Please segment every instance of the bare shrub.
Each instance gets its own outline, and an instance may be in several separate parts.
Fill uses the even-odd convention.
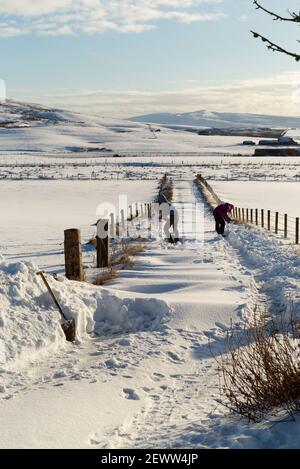
[[[101,286],[105,284],[107,282],[116,278],[117,278],[117,273],[116,269],[112,268],[110,268],[110,270],[106,272],[103,273],[93,281],[93,284],[97,286]]]
[[[132,257],[139,253],[144,251],[145,250],[145,246],[141,244],[133,244],[127,243],[123,240],[121,244],[121,247],[118,260],[118,264],[121,264],[123,268],[126,267],[132,267],[134,264]]]
[[[271,319],[256,311],[253,323],[250,327],[241,330],[233,329],[228,333],[226,343],[226,355],[221,360],[217,360],[221,379],[220,390],[222,395],[226,397],[225,405],[235,412],[255,422],[260,421],[268,415],[277,415],[284,409],[292,419],[295,413],[300,412],[300,356],[299,351],[300,323],[293,312],[283,312],[278,320]]]

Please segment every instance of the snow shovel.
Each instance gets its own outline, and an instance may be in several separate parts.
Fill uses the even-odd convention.
[[[62,329],[65,335],[67,341],[72,342],[76,339],[76,327],[75,320],[73,319],[68,319],[65,315],[61,307],[50,286],[46,278],[45,277],[44,272],[40,271],[36,273],[42,278],[42,279],[53,301],[58,309],[63,320],[61,324]]]

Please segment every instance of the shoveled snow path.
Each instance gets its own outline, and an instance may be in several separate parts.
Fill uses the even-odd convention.
[[[216,237],[211,217],[205,217],[205,242],[191,240],[191,232],[184,243],[175,247],[163,246],[146,252],[140,256],[136,269],[122,273],[119,279],[113,282],[113,287],[137,295],[152,295],[167,300],[174,309],[174,314],[169,324],[167,339],[157,351],[157,358],[145,364],[148,384],[143,388],[149,395],[142,412],[136,415],[131,422],[118,429],[109,444],[115,447],[209,447],[222,445],[222,430],[219,435],[209,428],[225,411],[215,402],[219,395],[216,368],[208,341],[209,337],[214,354],[222,353],[224,332],[232,320],[239,321],[247,300],[247,294],[243,276],[234,279],[223,271],[228,268],[228,259],[223,239]],[[196,205],[192,183],[187,181],[175,181],[174,200],[180,213],[184,204],[192,204],[185,213],[186,222],[195,215],[193,211],[199,211],[199,221],[204,208],[202,204]],[[197,227],[197,236],[202,229],[200,222]]]

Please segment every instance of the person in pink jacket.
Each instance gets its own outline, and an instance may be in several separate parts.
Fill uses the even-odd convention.
[[[229,203],[225,203],[216,207],[213,213],[215,219],[216,225],[216,232],[224,237],[225,223],[231,223],[231,219],[229,215],[233,209],[235,207],[231,204]]]

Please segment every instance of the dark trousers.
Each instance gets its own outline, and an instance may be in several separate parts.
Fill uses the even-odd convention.
[[[217,233],[222,235],[224,234],[225,226],[225,221],[221,215],[215,214],[214,215],[214,216],[216,224],[216,231]]]

